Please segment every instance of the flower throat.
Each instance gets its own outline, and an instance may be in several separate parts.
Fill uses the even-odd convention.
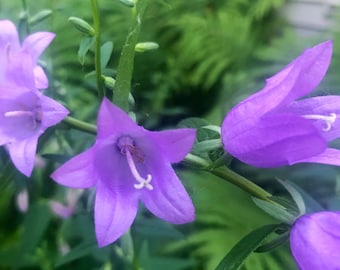
[[[153,190],[153,186],[150,183],[152,179],[152,178],[151,174],[148,174],[146,178],[143,178],[139,173],[136,167],[134,159],[134,157],[137,162],[142,163],[144,160],[144,154],[140,148],[136,147],[132,138],[128,136],[123,136],[118,139],[117,144],[118,149],[119,149],[121,154],[125,155],[128,165],[133,176],[138,183],[134,183],[134,188],[139,189],[146,188],[149,190]]]

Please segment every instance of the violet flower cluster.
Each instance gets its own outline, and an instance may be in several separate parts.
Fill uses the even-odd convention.
[[[332,52],[332,41],[326,41],[312,48],[306,50],[298,57],[277,74],[266,80],[266,85],[262,90],[252,95],[241,102],[230,111],[225,118],[222,127],[222,138],[224,147],[231,155],[244,162],[257,167],[274,167],[288,165],[303,162],[312,162],[336,165],[340,165],[340,150],[328,147],[328,142],[340,137],[340,122],[338,118],[340,111],[340,96],[321,96],[298,100],[300,98],[308,94],[319,85],[325,74],[330,63]]]
[[[64,107],[52,99],[44,95],[37,89],[48,88],[48,81],[46,75],[41,67],[37,63],[39,57],[44,50],[54,38],[54,34],[49,32],[40,32],[30,35],[24,40],[22,45],[20,45],[18,34],[14,25],[10,21],[4,20],[0,22],[1,33],[0,34],[0,145],[5,145],[8,151],[12,161],[18,170],[26,176],[30,176],[33,169],[38,140],[39,136],[49,127],[55,125],[67,116],[68,112]]]
[[[300,270],[323,270],[327,269],[334,270],[340,269],[340,212],[319,212],[311,214],[307,214],[300,217],[294,223],[290,233],[290,242],[291,250],[295,260],[297,263]]]
[[[64,164],[50,176],[58,183],[73,188],[87,188],[96,187],[95,207],[94,211],[96,235],[100,248],[115,241],[127,231],[135,219],[140,201],[155,215],[164,220],[176,224],[180,224],[194,221],[194,208],[192,202],[185,189],[170,164],[181,161],[190,150],[194,142],[196,133],[195,129],[181,129],[156,132],[149,131],[138,125],[123,111],[104,98],[100,107],[97,124],[98,130],[96,141],[92,147]]]

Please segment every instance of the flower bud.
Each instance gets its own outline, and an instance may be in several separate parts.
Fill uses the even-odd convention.
[[[115,85],[116,80],[114,78],[106,76],[102,76],[105,85],[108,89],[113,90]]]
[[[159,48],[159,45],[157,43],[153,42],[140,42],[142,43],[137,43],[135,46],[135,51],[138,52],[144,52],[152,50],[155,50]]]
[[[33,16],[29,19],[29,24],[32,26],[37,24],[43,21],[50,16],[53,12],[53,11],[49,9],[44,9],[46,10],[42,10]]]
[[[81,32],[86,34],[90,36],[94,36],[95,35],[95,31],[93,27],[88,23],[84,20],[80,18],[76,17],[69,17],[68,21],[72,23],[74,27],[80,31]]]
[[[128,7],[132,8],[136,5],[135,4],[134,0],[119,0],[119,2]]]

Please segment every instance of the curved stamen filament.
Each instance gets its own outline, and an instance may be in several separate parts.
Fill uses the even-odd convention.
[[[153,186],[150,183],[152,179],[152,175],[148,174],[146,179],[140,176],[139,172],[138,172],[136,167],[129,149],[127,148],[126,147],[125,152],[128,164],[132,174],[138,183],[139,184],[134,184],[134,187],[137,189],[141,189],[145,187],[146,188],[150,190],[153,190]]]
[[[323,131],[329,131],[334,123],[337,117],[338,116],[334,113],[331,113],[330,116],[319,115],[315,114],[307,115],[303,115],[304,118],[309,119],[316,120],[320,120],[325,121],[326,125],[327,126],[323,128]]]

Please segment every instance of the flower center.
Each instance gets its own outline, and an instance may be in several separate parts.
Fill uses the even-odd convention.
[[[9,111],[4,113],[4,116],[8,118],[15,118],[24,117],[28,117],[30,118],[32,122],[32,126],[30,126],[33,130],[41,123],[42,119],[42,112],[39,110],[35,111],[23,110],[18,110],[16,111]]]
[[[127,162],[131,172],[133,176],[138,183],[134,184],[134,188],[139,189],[146,188],[149,190],[153,190],[153,186],[150,183],[152,179],[152,177],[149,173],[146,178],[143,178],[139,173],[136,167],[134,160],[134,158],[141,164],[144,160],[144,154],[140,148],[136,147],[132,138],[128,136],[122,136],[122,137],[118,139],[117,145],[121,153],[126,156]]]
[[[324,131],[329,131],[334,123],[337,117],[338,116],[334,113],[331,113],[329,116],[313,114],[307,115],[303,115],[303,117],[307,119],[318,120],[325,121],[326,125],[326,126],[321,129]]]

